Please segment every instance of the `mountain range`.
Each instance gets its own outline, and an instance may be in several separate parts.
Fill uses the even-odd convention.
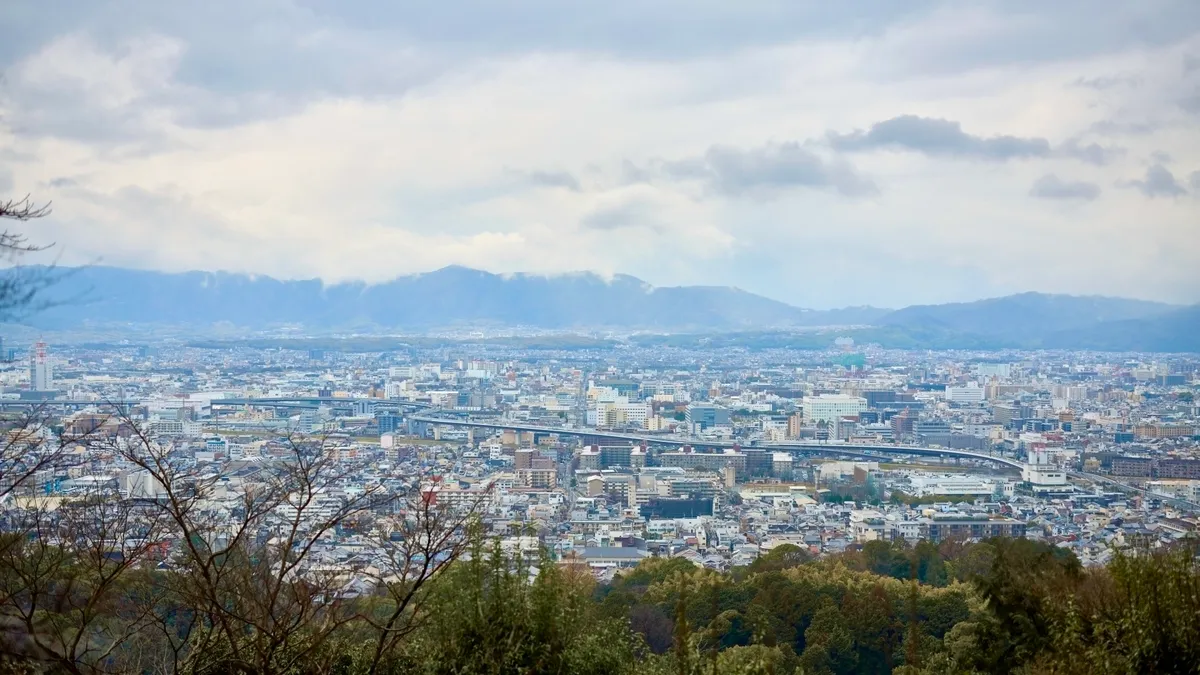
[[[290,326],[314,333],[335,330],[410,332],[465,326],[519,327],[555,330],[603,329],[678,333],[792,331],[815,333],[798,342],[820,344],[832,341],[828,330],[888,346],[943,348],[1081,348],[1118,351],[1200,351],[1200,308],[1121,298],[1027,293],[972,302],[913,306],[895,310],[866,306],[827,310],[804,309],[735,288],[718,286],[655,287],[628,274],[605,278],[590,272],[548,276],[522,274],[502,275],[456,266],[376,284],[357,282],[326,284],[319,280],[279,280],[265,276],[215,272],[168,273],[95,266],[65,270],[47,292],[52,306],[29,316],[23,323],[43,329],[130,325],[183,325],[200,327],[222,324],[255,329]]]
[[[70,270],[51,287],[52,296],[69,300],[32,317],[32,321],[45,326],[64,326],[86,321],[142,323],[201,324],[224,322],[254,328],[290,324],[316,329],[341,328],[420,330],[466,325],[516,326],[551,329],[613,328],[722,330],[835,325],[866,325],[890,311],[867,307],[820,311],[803,309],[727,286],[655,287],[633,276],[619,275],[606,279],[590,272],[548,276],[519,274],[502,275],[456,266],[376,284],[357,282],[326,284],[319,280],[283,281],[264,276],[215,272],[164,273],[97,266]]]

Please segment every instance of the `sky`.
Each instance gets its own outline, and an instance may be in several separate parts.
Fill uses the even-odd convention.
[[[968,300],[1026,291],[1127,296],[1181,303],[1200,303],[1200,2],[1185,0],[932,1],[712,0],[448,0],[416,3],[387,0],[8,0],[0,5],[0,193],[53,202],[53,214],[30,230],[64,264],[94,263],[165,271],[220,270],[294,278],[379,281],[456,264],[497,272],[631,274],[656,285],[732,285],[803,307],[888,306]]]

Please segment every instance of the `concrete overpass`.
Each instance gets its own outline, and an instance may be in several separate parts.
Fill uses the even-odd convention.
[[[324,404],[350,406],[359,401],[371,401],[385,405],[414,409],[424,409],[432,407],[429,403],[392,399],[300,396],[291,397],[235,398],[212,399],[212,406],[225,408],[253,406],[283,408],[315,409]],[[0,399],[0,410],[13,409],[82,409],[91,407],[128,409],[130,407],[148,403],[147,399],[109,401],[105,400],[41,399]]]
[[[222,407],[241,407],[250,406],[273,407],[307,407],[316,408],[323,404],[331,404],[352,405],[359,402],[370,402],[390,406],[423,409],[430,408],[431,404],[427,403],[394,399],[387,399],[355,397],[294,396],[290,397],[232,398],[212,399],[211,405]]]
[[[91,407],[127,409],[145,402],[140,400],[116,401],[97,401],[66,399],[0,399],[0,410],[23,409],[31,410],[36,409],[72,409],[77,410]]]
[[[741,445],[732,441],[712,441],[685,437],[605,431],[585,428],[572,429],[499,421],[478,421],[467,419],[459,419],[427,414],[415,414],[408,418],[410,422],[420,422],[428,424],[497,430],[507,430],[581,438],[588,442],[611,441],[679,446],[684,445],[700,448],[723,449]],[[856,456],[877,460],[885,460],[897,455],[909,455],[947,457],[987,462],[1008,470],[1022,471],[1023,463],[1013,459],[974,451],[890,444],[870,445],[821,442],[799,443],[794,442],[768,443],[759,442],[745,447],[784,452],[803,452],[839,456]]]

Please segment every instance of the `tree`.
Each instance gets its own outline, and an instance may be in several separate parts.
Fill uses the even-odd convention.
[[[398,670],[403,664],[417,672],[441,674],[526,673],[533,675],[557,673],[595,674],[632,672],[641,654],[635,638],[622,621],[600,617],[591,597],[589,576],[574,569],[557,565],[543,554],[537,562],[536,574],[521,554],[506,554],[496,541],[490,546],[478,535],[473,540],[469,556],[436,579],[430,600],[437,607],[406,647],[393,654],[389,664]]]
[[[398,513],[381,520],[377,545],[383,553],[384,565],[371,576],[386,596],[388,602],[379,611],[367,615],[366,620],[377,635],[368,670],[372,674],[378,671],[386,656],[394,652],[400,643],[418,629],[428,616],[426,587],[435,577],[455,563],[478,535],[474,522],[488,494],[460,506],[439,505],[431,492],[420,486],[397,501],[401,506]]]
[[[812,554],[806,549],[790,544],[782,544],[773,548],[766,554],[754,560],[748,567],[748,573],[755,573],[773,571],[779,571],[811,562],[813,558]]]
[[[226,474],[181,461],[172,444],[160,442],[127,420],[133,429],[128,439],[115,439],[111,449],[144,473],[157,492],[154,504],[171,524],[171,539],[176,549],[170,593],[187,612],[160,615],[160,629],[175,662],[173,670],[267,673],[287,673],[301,663],[314,668],[333,656],[324,649],[331,637],[360,618],[358,607],[346,588],[354,569],[321,566],[316,550],[335,530],[378,507],[386,507],[389,497],[378,484],[367,486],[357,494],[342,494],[339,487],[355,467],[334,462],[322,438],[285,437],[270,450],[274,458],[249,476],[242,476],[240,489],[231,491]]]
[[[392,660],[429,614],[426,588],[465,552],[471,523],[486,494],[471,504],[438,504],[422,479],[391,487],[376,482],[346,491],[360,464],[340,461],[323,437],[285,436],[268,445],[260,462],[216,470],[147,432],[118,410],[84,443],[74,438],[70,456],[102,453],[129,466],[122,491],[101,482],[93,493],[34,499],[20,481],[30,470],[19,464],[13,491],[23,499],[5,513],[5,533],[0,539],[0,653],[65,672],[262,673],[325,673],[352,652],[361,673],[373,673]],[[362,532],[378,541],[370,559],[344,561],[330,558],[332,535],[343,529]]]
[[[979,622],[977,637],[982,648],[975,656],[974,668],[986,672],[1009,672],[1015,664],[1029,662],[1050,645],[1051,616],[1045,612],[1046,603],[1057,593],[1073,594],[1081,578],[1082,569],[1078,560],[1067,550],[1028,540],[995,538],[986,541],[992,552],[990,569],[972,579],[972,583],[987,602],[988,611]]]
[[[156,509],[130,504],[99,488],[52,509],[30,509],[24,512],[31,521],[27,531],[0,552],[0,612],[8,634],[19,637],[4,650],[68,673],[100,672],[115,663],[137,633],[152,628],[154,603],[142,601],[154,594],[153,584],[131,584],[133,572],[151,560],[165,523]]]
[[[1037,659],[1047,672],[1080,673],[1194,673],[1200,669],[1200,568],[1193,551],[1185,545],[1170,550],[1119,552],[1107,568],[1087,571],[1075,590],[1057,589],[1045,603],[1045,613],[1049,620],[1049,646]]]
[[[85,449],[93,439],[96,427],[89,425],[69,428],[56,431],[47,412],[41,407],[36,407],[28,412],[0,424],[0,486],[0,502],[10,501],[18,497],[29,497],[45,491],[46,481],[71,464],[82,461],[75,451]]]
[[[49,203],[38,207],[27,194],[24,198],[17,200],[10,199],[6,201],[0,200],[0,219],[9,219],[19,221],[27,221],[43,217],[50,214],[50,207]],[[26,248],[24,237],[16,234],[6,233],[0,239],[0,245],[12,248]]]
[[[46,250],[54,245],[40,245],[32,243],[24,233],[4,229],[0,234],[0,259],[8,263],[9,267],[0,278],[0,319],[9,319],[21,313],[43,309],[50,305],[39,297],[46,288],[59,278],[54,266],[32,269],[21,266],[19,262],[25,255]],[[36,205],[28,195],[20,199],[0,200],[0,220],[27,222],[40,219],[50,214],[50,204]]]
[[[820,674],[849,673],[855,672],[858,657],[853,648],[853,638],[838,609],[832,604],[827,604],[817,612],[805,633],[806,648],[799,658],[804,673]]]

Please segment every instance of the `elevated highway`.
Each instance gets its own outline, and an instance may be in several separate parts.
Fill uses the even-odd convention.
[[[426,413],[420,413],[409,416],[409,421],[435,425],[526,432],[581,438],[587,441],[614,441],[676,446],[687,445],[698,448],[723,449],[741,445],[732,441],[715,441],[676,436],[615,432],[584,428],[564,428],[498,421],[481,421],[448,417]],[[766,443],[759,442],[746,447],[783,452],[800,452],[838,456],[854,456],[876,460],[886,460],[898,455],[910,455],[953,458],[987,462],[1003,469],[1020,471],[1023,467],[1022,463],[1010,458],[972,451],[920,446],[881,444],[877,445],[821,442],[800,443],[796,442]]]
[[[315,409],[322,405],[351,406],[360,401],[372,401],[382,405],[414,409],[426,409],[432,406],[428,403],[388,399],[339,397],[315,397],[299,396],[292,397],[235,398],[211,399],[211,406],[217,408],[234,408],[251,406],[285,408]],[[125,400],[26,399],[0,399],[0,410],[14,409],[83,409],[93,407],[104,409],[125,409],[147,403],[147,399]]]
[[[432,406],[428,403],[391,399],[352,397],[296,396],[292,397],[231,398],[214,399],[210,402],[213,407],[249,407],[301,408],[316,409],[322,405],[341,406],[351,406],[359,402],[373,402],[380,405],[400,407],[414,409],[426,409]]]

